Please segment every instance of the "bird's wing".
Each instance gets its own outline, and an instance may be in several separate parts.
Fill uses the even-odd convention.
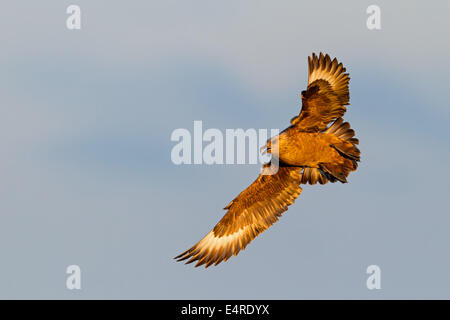
[[[314,54],[308,58],[308,64],[309,74],[307,90],[302,92],[302,108],[300,114],[291,120],[291,124],[296,126],[303,131],[324,131],[329,123],[344,115],[346,109],[345,105],[349,105],[349,92],[348,85],[350,78],[348,73],[345,73],[346,69],[335,59],[331,60],[328,54],[324,56],[321,52],[319,57]]]
[[[279,167],[278,172],[272,175],[261,175],[246,189],[237,196],[230,204],[225,207],[228,211],[212,230],[201,240],[191,248],[175,258],[179,261],[190,258],[187,263],[197,261],[196,266],[204,265],[207,267],[214,263],[216,265],[229,259],[231,255],[236,255],[242,250],[258,235],[274,224],[285,210],[292,204],[302,191],[299,185],[301,180],[301,167]],[[265,170],[273,170],[273,165],[264,169]]]

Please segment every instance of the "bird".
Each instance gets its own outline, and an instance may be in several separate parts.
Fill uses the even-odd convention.
[[[204,265],[205,268],[228,260],[231,256],[235,256],[242,250],[256,237],[274,224],[302,192],[301,185],[308,184],[312,185],[338,182],[346,183],[349,173],[357,169],[360,158],[359,141],[349,123],[343,120],[349,100],[349,75],[342,63],[335,58],[331,60],[330,55],[321,53],[308,56],[308,80],[307,89],[301,92],[301,109],[299,114],[291,119],[290,125],[276,136],[268,139],[263,149],[271,156],[271,161],[263,165],[261,172],[255,181],[224,208],[227,212],[211,231],[192,247],[174,258],[178,261],[187,260],[186,264],[196,262],[195,267]]]

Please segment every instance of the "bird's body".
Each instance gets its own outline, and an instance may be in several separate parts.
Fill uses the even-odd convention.
[[[294,166],[303,166],[315,168],[319,168],[319,163],[326,163],[333,162],[339,159],[340,157],[339,153],[333,148],[329,146],[333,144],[338,145],[346,142],[331,134],[323,133],[300,132],[296,127],[291,126],[279,135],[279,155],[273,152],[276,148],[271,148],[273,156],[278,156],[283,163]]]
[[[342,64],[321,53],[319,57],[313,54],[312,58],[308,58],[309,68],[308,90],[302,92],[302,109],[299,115],[291,119],[291,125],[276,136],[268,140],[265,150],[277,160],[263,166],[263,171],[255,181],[224,208],[228,211],[212,230],[193,247],[175,258],[179,260],[189,259],[187,263],[197,261],[196,267],[205,264],[205,267],[225,261],[232,255],[236,255],[246,247],[248,243],[278,220],[282,213],[292,204],[302,191],[300,184],[324,184],[328,182],[346,182],[350,172],[356,170],[361,153],[356,146],[359,142],[349,124],[342,119],[349,101],[348,83],[350,78]]]

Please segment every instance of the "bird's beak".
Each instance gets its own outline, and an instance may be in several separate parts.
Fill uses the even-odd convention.
[[[260,153],[263,155],[267,155],[265,154],[270,153],[271,149],[271,147],[269,147],[266,145],[267,146],[262,146],[260,149]]]
[[[263,156],[264,155],[267,153],[267,146],[263,146],[260,148],[260,152]]]

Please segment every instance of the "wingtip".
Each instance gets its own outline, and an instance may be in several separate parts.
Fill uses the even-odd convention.
[[[173,258],[174,259],[178,262],[185,260],[190,257],[193,250],[193,248],[189,249],[180,254]]]
[[[172,258],[175,260],[180,261],[179,259],[184,255],[182,254],[180,254]]]

